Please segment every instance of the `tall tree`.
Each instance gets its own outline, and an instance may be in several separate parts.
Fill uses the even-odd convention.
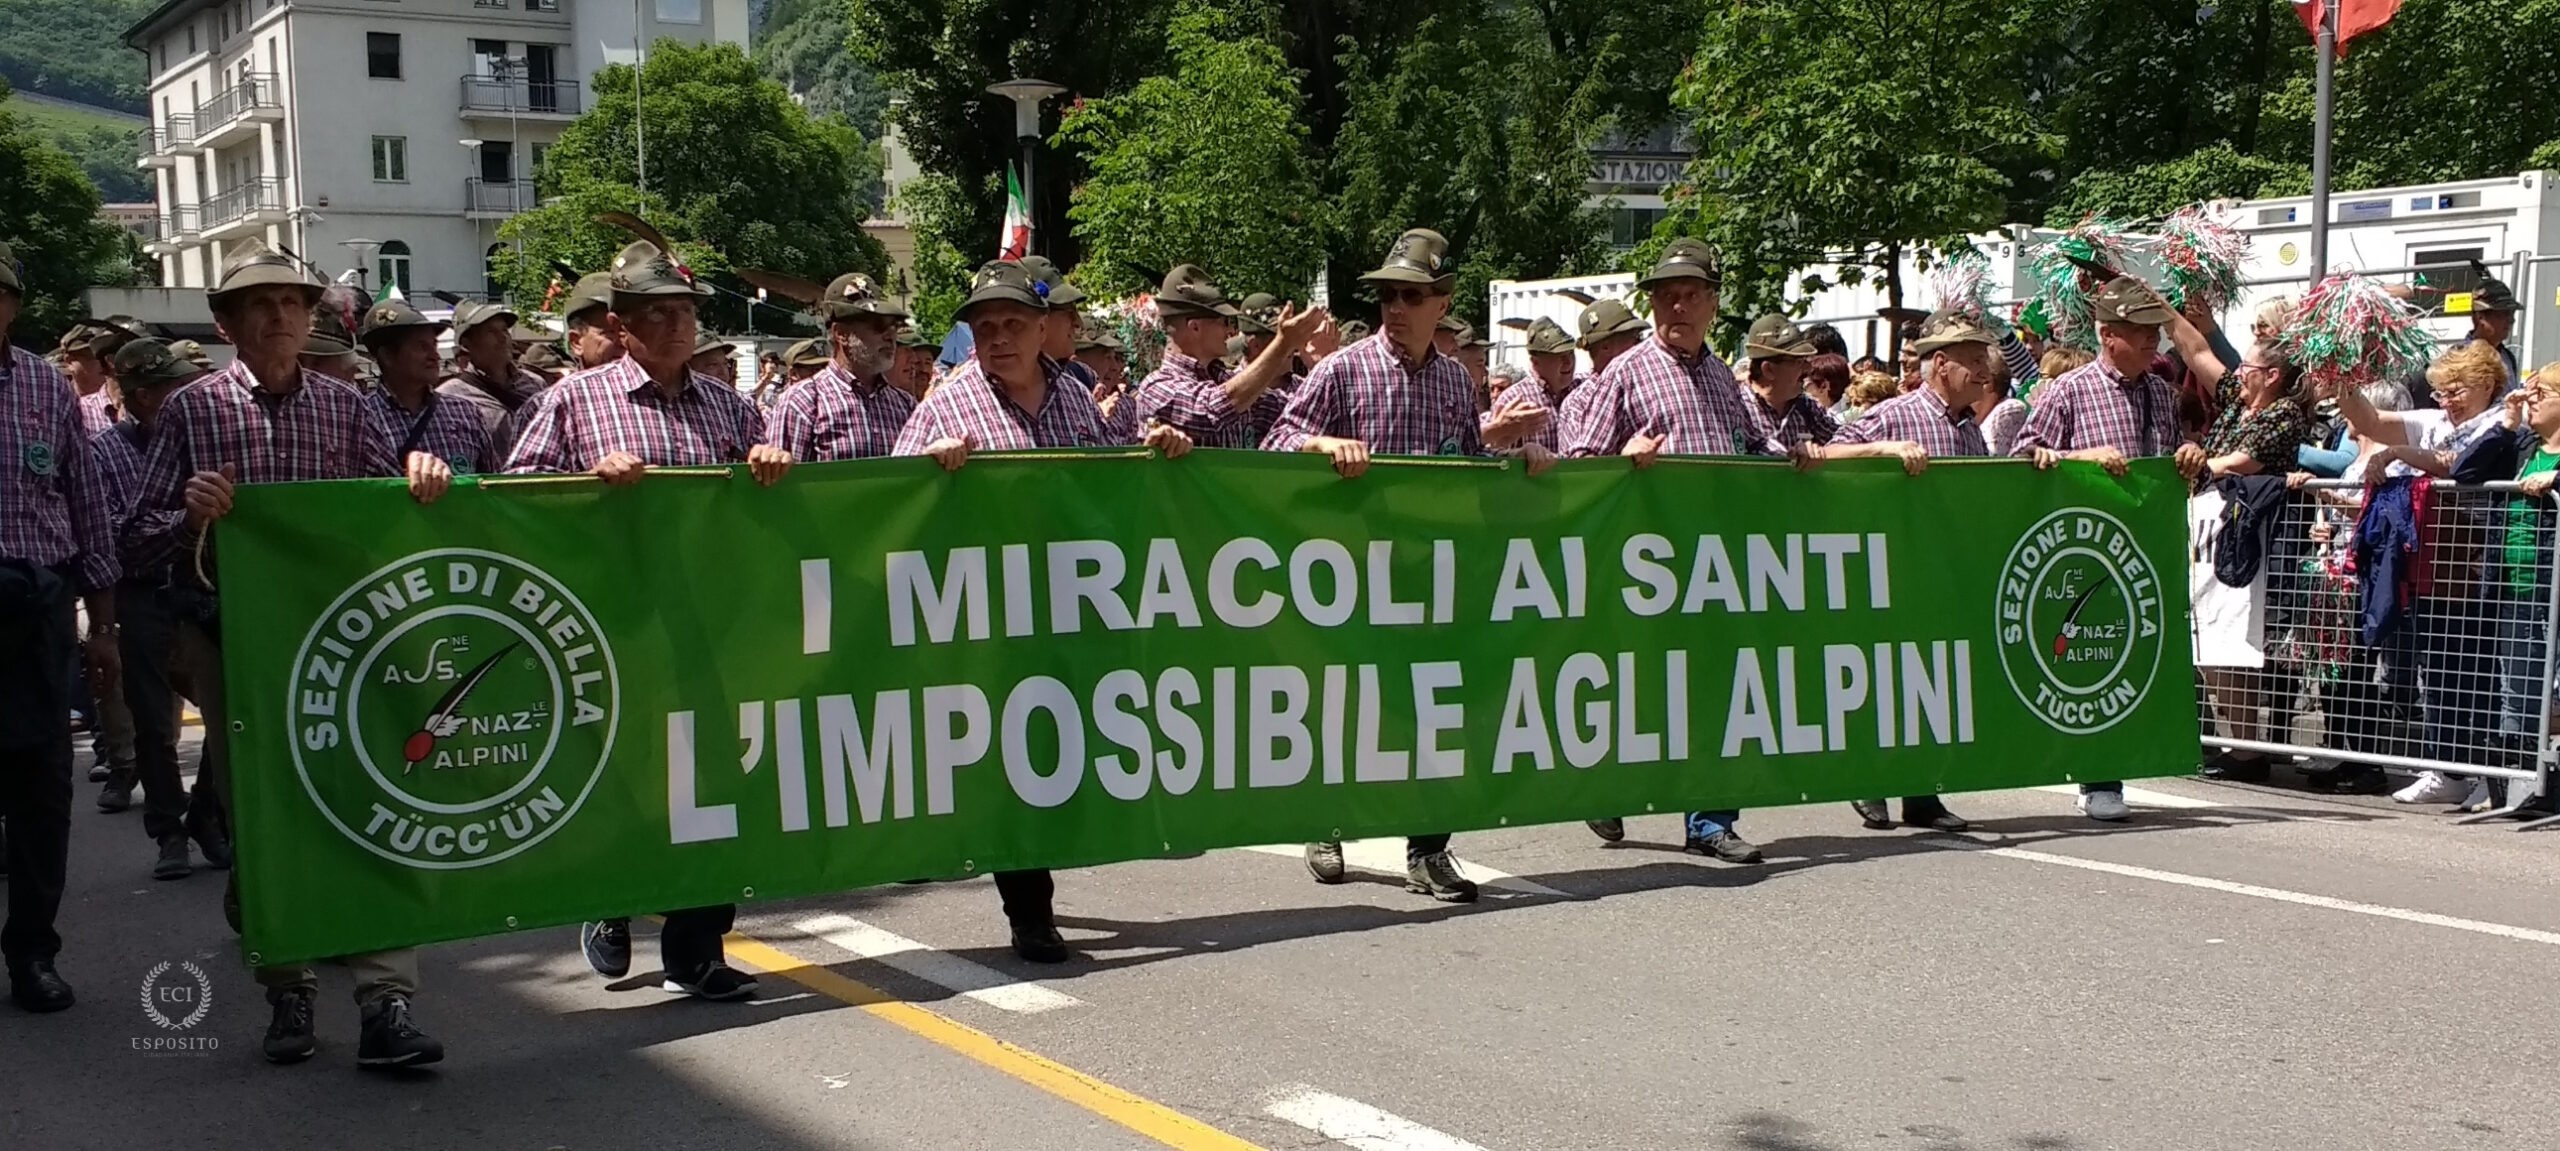
[[[87,313],[83,289],[94,283],[129,283],[130,273],[117,268],[125,252],[121,230],[99,218],[100,195],[72,158],[32,131],[12,111],[9,84],[0,79],[0,242],[7,243],[22,266],[25,306],[10,335],[19,342],[40,347]]]
[[[2025,13],[2005,0],[1737,0],[1708,9],[1695,58],[1677,91],[1674,103],[1690,114],[1697,159],[1677,192],[1670,228],[1702,234],[1720,247],[1727,263],[1725,314],[1728,325],[1747,324],[1753,312],[1781,308],[1793,285],[1783,279],[1795,268],[1835,260],[1882,276],[1891,302],[1901,304],[1900,258],[1912,246],[1933,247],[2004,221],[2011,186],[2002,161],[2053,149],[2030,115],[2014,49]]]
[[[879,152],[839,119],[812,117],[732,44],[687,45],[663,39],[649,53],[641,82],[646,124],[639,122],[632,67],[616,64],[596,74],[593,104],[545,155],[543,206],[509,220],[498,233],[502,240],[523,242],[522,255],[502,254],[498,277],[518,299],[540,299],[556,259],[582,270],[601,268],[628,237],[592,219],[601,210],[637,211],[686,250],[695,271],[734,291],[750,291],[725,274],[727,268],[760,268],[823,281],[850,269],[885,275],[887,255],[860,225],[876,212]],[[715,321],[732,327],[745,321],[745,304],[724,295],[710,309]],[[640,194],[638,153],[643,127],[647,152],[646,199]]]
[[[775,0],[764,16],[754,40],[753,56],[765,75],[784,84],[814,115],[842,117],[871,141],[880,137],[888,106],[887,92],[873,73],[847,48],[851,28],[844,0]]]
[[[1090,288],[1112,292],[1153,288],[1146,278],[1180,262],[1202,263],[1232,295],[1263,289],[1288,298],[1300,298],[1324,258],[1325,207],[1306,152],[1296,79],[1276,45],[1236,26],[1228,13],[1197,6],[1175,17],[1168,32],[1172,74],[1144,79],[1126,94],[1081,102],[1066,115],[1057,142],[1080,152],[1089,176],[1075,191],[1070,214],[1086,258],[1076,274]]]

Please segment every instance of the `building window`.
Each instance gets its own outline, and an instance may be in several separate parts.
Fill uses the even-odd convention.
[[[168,41],[164,39],[157,44],[157,70],[164,73],[169,69]]]
[[[374,136],[372,140],[373,179],[377,182],[401,183],[407,181],[406,164],[406,138],[397,136]]]
[[[366,36],[368,60],[368,77],[378,79],[401,79],[400,36],[396,33],[368,32]]]
[[[701,24],[701,0],[656,0],[655,10],[657,20],[664,23]]]
[[[191,55],[198,51],[198,38],[195,24],[191,22],[187,26],[187,52]]]
[[[1650,238],[1655,227],[1667,214],[1663,209],[1622,207],[1611,210],[1612,246],[1621,249],[1632,248]]]
[[[398,240],[391,240],[383,243],[378,253],[377,268],[380,285],[386,287],[397,286],[405,296],[411,289],[411,263],[409,246]]]

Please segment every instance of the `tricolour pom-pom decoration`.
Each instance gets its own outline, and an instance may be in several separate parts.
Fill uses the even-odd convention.
[[[2006,325],[1990,305],[1990,261],[1977,249],[1965,248],[1949,253],[1931,271],[1929,277],[1938,309],[1969,315],[1995,328]]]
[[[2092,214],[2059,236],[2031,250],[2030,275],[2037,285],[2036,296],[2056,344],[2092,350],[2097,346],[2092,297],[2105,281],[2092,267],[2123,268],[2140,241],[2121,220]]]
[[[2389,292],[2379,281],[2345,272],[2321,281],[2301,301],[2295,319],[2278,338],[2278,348],[2313,383],[2355,388],[2376,380],[2401,380],[2425,368],[2435,343],[2420,324],[2423,314]]]
[[[2227,219],[2200,206],[2188,206],[2170,215],[2159,228],[2159,255],[2165,269],[2165,295],[2170,305],[2184,309],[2190,300],[2201,300],[2207,309],[2218,314],[2238,296],[2249,245],[2247,237]]]

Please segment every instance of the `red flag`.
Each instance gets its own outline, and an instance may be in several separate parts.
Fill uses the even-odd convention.
[[[2339,26],[2337,30],[2338,53],[2343,57],[2347,44],[2356,37],[2381,28],[2397,14],[2401,0],[2339,0]],[[2323,8],[2322,0],[2294,0],[2294,6],[2306,29],[2316,42]]]

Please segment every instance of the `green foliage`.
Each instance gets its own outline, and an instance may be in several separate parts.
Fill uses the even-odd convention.
[[[1885,275],[1890,300],[1900,303],[1899,256],[1913,244],[1936,247],[2002,222],[2009,206],[2010,181],[1998,161],[2052,150],[2028,112],[2010,44],[2023,32],[2015,6],[2000,0],[1843,0],[1834,7],[1787,0],[1740,0],[1708,10],[1696,56],[1673,99],[1690,115],[1697,155],[1666,228],[1692,229],[1720,247],[1726,261],[1725,316],[1729,326],[1784,306],[1789,270],[1839,256]]]
[[[896,209],[914,225],[917,245],[911,261],[916,278],[909,308],[919,329],[928,333],[946,332],[953,325],[976,266],[994,253],[982,247],[965,253],[945,237],[966,234],[979,197],[963,190],[951,176],[930,173],[901,185]]]
[[[83,290],[93,282],[129,283],[129,274],[118,269],[127,252],[120,229],[98,218],[100,201],[96,190],[69,156],[30,130],[19,120],[8,83],[0,80],[0,241],[8,244],[23,267],[24,309],[9,335],[18,341],[39,346],[53,339],[72,322],[87,315]]]
[[[146,65],[142,56],[121,44],[121,34],[153,9],[157,0],[6,0],[0,3],[0,77],[19,90],[140,114],[145,112]]]
[[[647,183],[644,217],[678,243],[693,270],[734,293],[745,290],[726,270],[752,267],[824,281],[851,269],[885,275],[886,253],[860,226],[874,212],[879,173],[878,151],[842,120],[813,118],[731,44],[692,46],[661,40],[649,53],[641,86],[646,104]],[[617,64],[596,74],[591,109],[568,127],[546,156],[543,194],[560,200],[506,221],[500,239],[525,242],[521,260],[508,251],[500,258],[499,279],[517,299],[539,299],[552,278],[551,260],[560,259],[583,271],[602,267],[628,237],[591,221],[596,211],[639,210],[640,196],[632,67]],[[721,327],[744,327],[745,307],[738,296],[720,295],[706,312]]]
[[[888,106],[888,94],[871,70],[848,50],[850,27],[844,0],[776,0],[766,12],[754,42],[754,59],[762,72],[800,97],[812,115],[841,117],[873,141],[879,137]]]
[[[2066,226],[2093,212],[2121,218],[2163,217],[2180,207],[2213,199],[2295,194],[2295,185],[2308,188],[2308,167],[2265,157],[2240,155],[2229,142],[2216,142],[2186,156],[2124,170],[2087,170],[2074,177],[2046,215],[2045,223],[2057,227]]]
[[[135,166],[140,154],[142,119],[89,105],[29,99],[23,91],[12,104],[22,123],[47,138],[76,159],[107,202],[134,202],[152,199],[157,193],[152,181]]]
[[[1081,149],[1090,177],[1075,190],[1070,215],[1085,255],[1077,278],[1091,290],[1114,294],[1154,288],[1148,278],[1178,263],[1203,264],[1231,296],[1262,290],[1300,299],[1324,257],[1325,205],[1305,153],[1296,80],[1277,47],[1255,36],[1238,36],[1222,14],[1195,10],[1175,18],[1169,34],[1174,73],[1145,79],[1127,94],[1079,103],[1064,119],[1056,142]]]

